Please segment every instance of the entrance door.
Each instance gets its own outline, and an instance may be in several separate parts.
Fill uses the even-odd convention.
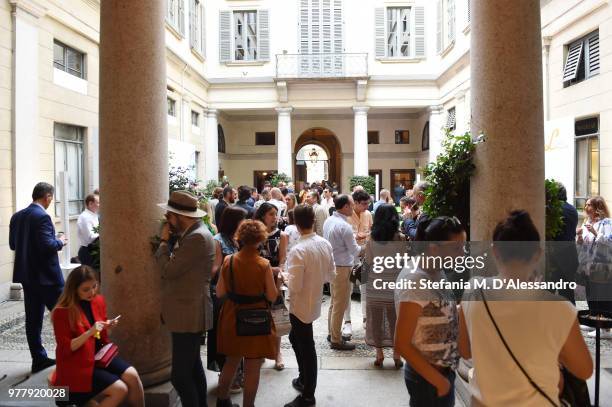
[[[413,188],[416,176],[416,172],[415,169],[391,169],[390,172],[390,191],[396,202],[396,204],[399,204],[399,200],[405,191]]]
[[[276,170],[266,170],[262,171],[253,171],[253,184],[256,189],[260,192],[261,192],[263,188],[266,181],[271,181],[272,177],[276,174]]]
[[[294,182],[297,191],[301,188],[302,183],[313,180],[319,182],[323,179],[331,183],[335,182],[340,190],[341,184],[341,153],[340,144],[334,133],[327,129],[323,128],[312,128],[302,133],[296,142],[294,148]]]
[[[300,36],[298,47],[300,55],[298,61],[301,77],[318,77],[343,76],[343,58],[342,53],[344,52],[343,39],[342,0],[300,0],[299,28]]]

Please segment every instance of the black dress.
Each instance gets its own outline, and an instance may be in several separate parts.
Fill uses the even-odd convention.
[[[80,406],[85,404],[109,386],[116,382],[130,366],[126,361],[116,356],[106,368],[102,368],[94,367],[92,377],[92,390],[89,392],[70,392],[69,397],[70,400],[66,402],[55,402],[59,406],[65,406],[73,404]],[[90,301],[82,300],[80,305],[88,320],[92,327],[95,322]],[[95,339],[95,350],[96,352],[104,346],[100,339]]]

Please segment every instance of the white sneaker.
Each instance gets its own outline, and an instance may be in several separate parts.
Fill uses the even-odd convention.
[[[584,331],[591,332],[589,331],[594,331],[595,329],[595,328],[585,325],[580,325],[580,329]]]
[[[612,339],[612,330],[606,329],[602,329],[600,332],[600,338],[603,339]],[[589,337],[594,338],[596,337],[596,331],[594,330],[587,334]]]
[[[351,338],[352,336],[352,325],[349,321],[348,323],[345,323],[342,329],[342,337],[346,337]]]

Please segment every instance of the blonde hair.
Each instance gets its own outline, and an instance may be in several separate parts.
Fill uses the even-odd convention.
[[[79,287],[86,282],[93,281],[97,282],[96,273],[90,266],[83,265],[74,269],[67,278],[64,289],[53,311],[53,314],[57,308],[61,308],[68,309],[70,326],[73,330],[77,324],[77,320],[80,324],[80,311],[79,306],[80,298],[78,292]]]

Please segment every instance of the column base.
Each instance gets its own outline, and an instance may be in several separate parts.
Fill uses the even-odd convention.
[[[144,387],[149,388],[154,388],[158,386],[162,385],[167,382],[170,378],[171,374],[171,365],[169,360],[168,363],[163,366],[159,367],[152,371],[142,371],[136,367]]]
[[[148,407],[176,407],[180,406],[179,396],[169,380],[163,383],[145,388],[145,405]]]

